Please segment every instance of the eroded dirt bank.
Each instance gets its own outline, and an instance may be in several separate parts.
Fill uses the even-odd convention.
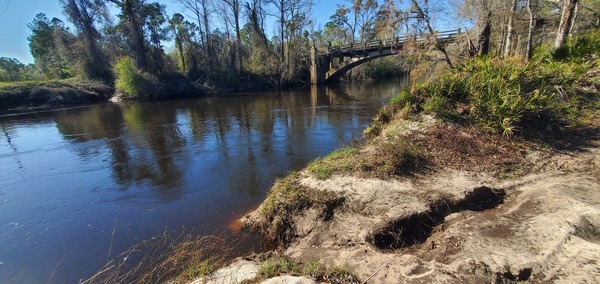
[[[315,162],[303,171],[278,182],[274,187],[271,195],[260,208],[245,218],[245,222],[262,230],[281,244],[282,254],[300,263],[318,260],[323,266],[344,268],[354,273],[361,282],[378,283],[472,283],[517,281],[540,282],[582,282],[595,283],[600,281],[600,185],[600,153],[598,136],[593,133],[575,147],[561,150],[517,149],[480,136],[469,145],[458,147],[449,141],[461,141],[460,137],[474,137],[470,130],[458,128],[423,116],[419,121],[399,121],[387,127],[379,137],[355,149]],[[448,151],[440,151],[439,145],[428,150],[428,159],[437,162],[426,170],[369,178],[372,174],[390,172],[389,165],[376,162],[383,145],[404,140],[419,144],[432,135],[441,135],[440,129],[451,129],[451,137],[446,137]],[[255,273],[242,278],[230,273],[228,279],[261,281],[259,260],[254,260]],[[404,152],[395,166],[404,165],[411,156]],[[211,279],[218,282],[224,280],[217,271]],[[458,159],[458,151],[475,159]],[[493,157],[489,159],[477,159],[477,155]],[[450,160],[455,164],[443,164]]]

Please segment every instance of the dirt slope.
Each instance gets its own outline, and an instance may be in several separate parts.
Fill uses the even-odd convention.
[[[309,168],[294,177],[307,196],[325,196],[337,202],[303,207],[291,216],[287,216],[288,233],[293,232],[292,240],[285,245],[284,253],[293,259],[304,261],[317,259],[326,266],[346,267],[355,272],[359,279],[373,283],[468,283],[519,281],[538,282],[600,283],[600,266],[597,262],[600,258],[600,151],[598,138],[591,138],[583,146],[567,151],[548,150],[544,151],[528,150],[519,158],[520,173],[511,178],[491,173],[485,165],[478,166],[476,172],[450,166],[444,169],[410,176],[387,179],[362,178],[357,174],[342,172],[321,180]],[[422,127],[408,128],[396,125],[395,135],[411,135],[431,128],[436,124],[426,120]],[[265,224],[259,209],[245,221]],[[362,152],[378,150],[370,144],[363,147]],[[527,173],[521,174],[524,166]]]

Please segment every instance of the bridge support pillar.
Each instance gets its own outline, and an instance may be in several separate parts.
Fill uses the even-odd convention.
[[[319,69],[317,65],[317,52],[314,40],[311,43],[311,64],[310,73],[311,79],[310,77],[311,83],[312,85],[316,85],[319,83],[318,80],[318,73]]]
[[[311,57],[310,76],[310,80],[312,85],[316,85],[321,84],[325,82],[325,76],[327,68],[323,68],[323,66],[329,66],[330,56],[328,55],[323,57],[319,57],[317,49],[315,45],[314,41],[312,41],[311,46]]]

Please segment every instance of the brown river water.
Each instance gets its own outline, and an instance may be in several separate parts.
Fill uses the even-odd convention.
[[[131,246],[166,230],[176,232],[184,230],[199,235],[224,233],[236,218],[260,204],[276,178],[284,176],[291,170],[299,170],[316,157],[323,156],[359,137],[379,108],[408,83],[405,79],[369,83],[347,83],[329,87],[279,92],[271,92],[153,102],[107,103],[49,111],[0,115],[0,283],[75,283],[92,275],[110,259]],[[244,248],[247,252],[261,249],[257,245]]]

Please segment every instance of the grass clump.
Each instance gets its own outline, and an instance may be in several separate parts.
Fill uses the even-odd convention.
[[[263,279],[266,279],[278,276],[284,274],[301,275],[300,263],[289,258],[281,256],[274,256],[263,261],[260,266],[258,272],[258,276]]]
[[[517,58],[496,59],[487,57],[474,59],[464,64],[457,65],[456,69],[449,71],[430,81],[415,85],[409,90],[405,90],[391,100],[390,105],[382,108],[365,133],[369,135],[379,135],[383,126],[389,122],[395,115],[407,115],[417,113],[430,113],[444,119],[478,125],[492,133],[500,133],[509,136],[517,132],[543,131],[547,129],[561,129],[567,126],[577,125],[581,118],[589,117],[589,112],[598,108],[598,88],[593,71],[598,69],[597,62],[600,55],[600,32],[597,31],[572,40],[563,50],[553,51],[543,47],[536,50],[534,58],[530,63]],[[587,88],[585,92],[581,92],[582,86]]]
[[[179,277],[180,279],[185,280],[191,280],[195,279],[199,277],[204,277],[209,275],[216,270],[216,266],[217,262],[214,258],[210,258],[202,261],[195,260],[190,263]]]
[[[387,178],[393,176],[402,176],[409,175],[426,170],[430,164],[428,159],[419,147],[407,141],[396,141],[381,144],[377,147],[378,151],[366,154],[359,163],[360,170],[370,176],[381,178]]]
[[[389,178],[395,176],[409,175],[426,169],[429,164],[428,160],[419,147],[407,141],[394,141],[377,145],[377,151],[368,151],[360,154],[357,149],[349,147],[340,149],[323,158],[318,158],[308,165],[308,170],[318,179],[324,180],[330,178],[333,173],[344,172],[354,172],[368,176],[382,178]]]
[[[341,171],[346,171],[354,169],[354,164],[352,159],[358,151],[356,148],[346,147],[335,151],[323,158],[318,158],[311,162],[308,166],[309,171],[315,175],[319,179],[326,179],[330,177],[333,173]]]
[[[293,225],[292,216],[297,213],[310,206],[313,202],[306,192],[306,188],[299,183],[298,174],[293,172],[283,179],[278,179],[271,189],[265,200],[260,207],[259,211],[262,221],[260,224],[260,231],[271,239],[279,243],[288,243],[293,239],[295,234]]]
[[[278,244],[287,244],[297,237],[296,232],[295,223],[293,217],[310,208],[315,208],[319,214],[319,218],[326,220],[331,218],[333,210],[343,203],[343,199],[333,193],[311,190],[307,188],[300,183],[300,174],[293,172],[286,177],[278,180],[275,182],[265,200],[258,209],[259,217],[255,225],[264,236]]]
[[[297,261],[285,256],[275,254],[261,261],[260,268],[259,266],[257,281],[271,278],[283,275],[301,276],[310,278],[319,283],[361,283],[355,274],[345,267],[330,267],[323,265],[318,261],[306,261],[308,262]]]

